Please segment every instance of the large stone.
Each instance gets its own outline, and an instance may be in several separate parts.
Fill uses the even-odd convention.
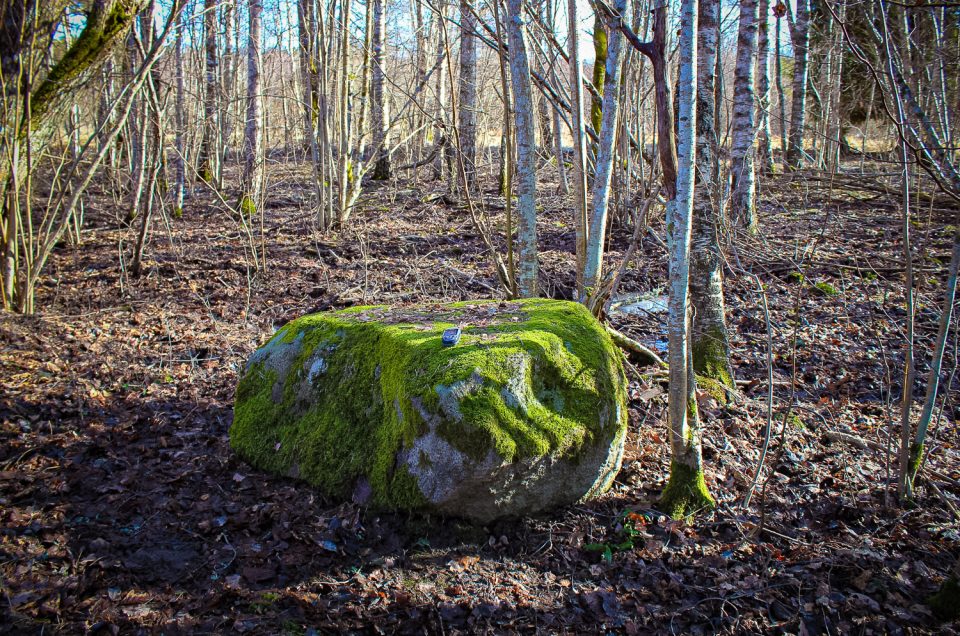
[[[501,517],[527,515],[594,496],[608,488],[620,466],[626,426],[625,381],[620,354],[601,325],[579,303],[534,299],[508,302],[483,301],[409,307],[363,307],[306,316],[289,323],[251,357],[237,390],[234,421],[230,433],[232,447],[246,460],[264,470],[304,480],[331,496],[389,509],[422,509],[484,522]],[[444,328],[462,326],[459,344],[445,348],[440,341]]]

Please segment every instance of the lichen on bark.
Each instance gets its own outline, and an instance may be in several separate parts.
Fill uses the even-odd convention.
[[[731,389],[735,388],[734,379],[731,372],[726,332],[724,328],[716,325],[694,335],[692,350],[694,369],[700,376],[714,380]]]

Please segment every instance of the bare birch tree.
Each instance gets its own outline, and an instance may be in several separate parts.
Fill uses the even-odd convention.
[[[796,17],[792,20],[788,20],[793,47],[794,62],[793,73],[793,89],[789,132],[785,162],[788,167],[795,169],[802,167],[805,159],[804,147],[808,74],[809,24],[810,0],[797,0]]]
[[[603,94],[597,158],[592,197],[592,207],[588,219],[586,252],[583,277],[585,290],[590,295],[587,300],[595,300],[595,293],[602,282],[604,247],[610,198],[610,185],[616,151],[616,135],[618,128],[620,81],[623,36],[618,29],[611,29],[609,39],[604,32],[605,65]],[[620,16],[626,11],[626,0],[617,0],[614,9]],[[603,32],[602,20],[598,17],[594,29]]]
[[[373,3],[371,69],[372,73],[371,88],[371,122],[373,129],[373,151],[377,156],[372,178],[379,180],[389,179],[391,175],[390,155],[387,145],[387,135],[390,118],[386,96],[385,76],[386,70],[386,11],[385,0],[369,0]]]
[[[669,417],[671,448],[671,463],[669,480],[658,505],[675,519],[716,505],[705,486],[699,427],[695,396],[696,386],[689,346],[690,329],[688,280],[689,272],[696,146],[695,141],[697,98],[696,70],[697,62],[697,0],[683,0],[681,6],[679,79],[678,84],[678,167],[676,195],[668,204],[669,282],[668,350],[669,354]]]
[[[244,130],[244,159],[242,179],[242,188],[240,208],[242,213],[251,216],[262,208],[263,194],[264,164],[261,123],[262,116],[261,75],[262,18],[263,0],[248,0],[249,18],[247,57],[247,73],[246,118]]]
[[[771,64],[769,28],[769,20],[771,13],[770,0],[758,0],[757,66],[757,75],[756,79],[758,118],[758,148],[757,153],[761,171],[771,175],[774,171],[774,162],[770,119],[771,97],[771,83],[770,78]]]
[[[475,31],[477,27],[472,0],[460,0],[460,23],[459,90],[459,138],[460,148],[463,155],[465,177],[467,182],[463,187],[474,188],[476,184],[477,136],[477,56]]]
[[[116,46],[123,42],[143,3],[138,0],[98,0],[90,4],[83,29],[58,58],[47,57],[54,48],[55,31],[41,26],[55,23],[67,3],[27,1],[8,3],[0,21],[0,67],[3,79],[3,107],[0,113],[0,203],[0,293],[3,307],[29,313],[34,310],[33,289],[48,254],[46,237],[63,233],[68,217],[59,216],[37,229],[27,217],[32,214],[30,179],[36,166],[34,157],[43,152],[66,114],[79,88],[102,66]],[[99,152],[106,156],[113,146],[110,133],[99,136]],[[104,114],[112,120],[116,113],[114,101]],[[84,188],[78,185],[70,194],[78,199]],[[117,125],[111,131],[118,135],[121,126]]]
[[[730,169],[731,177],[731,216],[750,231],[756,231],[754,159],[755,137],[755,97],[754,86],[757,43],[757,0],[740,0],[737,58],[734,86],[733,135]]]
[[[573,138],[573,162],[571,173],[574,207],[573,213],[576,235],[577,293],[581,299],[585,298],[582,274],[585,270],[587,225],[587,192],[586,155],[587,151],[584,112],[584,101],[582,79],[582,63],[579,48],[579,11],[576,0],[568,0],[567,9],[568,25],[568,47],[570,90],[571,133]]]
[[[726,325],[722,270],[723,260],[718,237],[719,213],[719,185],[716,180],[718,171],[713,168],[717,160],[718,146],[717,132],[714,127],[716,103],[714,93],[718,35],[719,0],[699,0],[697,68],[696,153],[696,172],[692,227],[692,244],[690,260],[690,292],[693,311],[691,344],[694,370],[703,377],[718,382],[733,390],[734,386],[730,357],[729,339]]]
[[[517,151],[516,161],[518,236],[519,257],[517,281],[519,295],[524,298],[537,296],[539,266],[538,259],[535,202],[536,194],[536,136],[535,113],[532,95],[530,68],[526,47],[522,0],[508,0],[507,28],[510,51],[510,64]]]
[[[177,23],[177,30],[175,46],[175,114],[174,118],[175,128],[175,145],[174,160],[175,180],[173,194],[173,210],[175,216],[182,215],[186,186],[186,170],[187,154],[186,131],[185,90],[184,59],[184,32],[185,26],[182,12],[180,12]]]
[[[204,0],[204,44],[205,42],[203,108],[204,114],[202,139],[197,158],[197,176],[203,181],[215,187],[219,187],[220,168],[218,159],[220,155],[218,140],[220,131],[219,120],[220,115],[218,78],[219,52],[217,38],[218,28],[217,11],[221,0]]]

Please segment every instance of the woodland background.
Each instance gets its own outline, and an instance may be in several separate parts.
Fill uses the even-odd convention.
[[[545,631],[870,633],[955,632],[958,513],[956,285],[960,188],[954,127],[960,95],[960,12],[950,3],[903,4],[882,0],[771,4],[763,0],[597,3],[343,0],[159,2],[0,1],[0,231],[0,366],[0,630],[12,633],[252,633]],[[630,425],[624,469],[608,495],[549,516],[475,527],[449,520],[366,510],[250,469],[230,452],[227,438],[237,377],[250,353],[286,321],[310,312],[357,305],[511,297],[536,295],[582,301],[613,329],[628,356]],[[678,461],[703,477],[704,490],[690,489],[678,477]]]

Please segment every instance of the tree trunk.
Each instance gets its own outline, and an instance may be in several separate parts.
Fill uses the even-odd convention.
[[[350,81],[349,68],[349,37],[350,33],[349,20],[351,4],[350,0],[344,0],[341,7],[340,34],[340,67],[338,80],[339,84],[338,105],[338,121],[339,151],[338,166],[339,174],[338,178],[339,188],[338,192],[337,221],[341,224],[345,223],[350,215],[350,209],[348,205],[349,191],[352,180],[352,165],[350,161],[350,140],[351,136],[349,128],[349,85]],[[422,52],[423,38],[418,36],[418,55]],[[418,81],[423,82],[423,77],[418,77]],[[420,66],[418,61],[418,75],[420,70]]]
[[[593,38],[595,58],[593,68],[593,83],[596,93],[592,98],[591,113],[591,123],[595,133],[600,133],[602,125],[602,114],[604,103],[604,90],[606,70],[606,63],[608,56],[608,37],[602,20],[598,12],[595,16]]]
[[[204,116],[202,141],[198,154],[198,178],[216,187],[219,170],[217,159],[220,155],[217,143],[219,128],[218,120],[220,113],[218,102],[218,68],[219,62],[217,42],[217,8],[220,0],[204,0],[205,76],[203,103]]]
[[[584,117],[584,105],[582,81],[582,65],[579,48],[579,14],[577,0],[568,0],[568,48],[570,83],[571,110],[571,131],[573,139],[573,164],[571,172],[574,197],[574,223],[576,235],[577,295],[582,297],[584,289],[582,277],[586,256],[587,216],[586,140]]]
[[[447,73],[437,73],[436,86],[437,100],[434,117],[436,143],[443,143],[433,162],[433,179],[439,181],[443,179],[445,169],[449,172],[451,152],[449,140],[450,132],[447,122]],[[441,27],[442,21],[446,19],[447,2],[441,0],[438,5],[436,15],[434,19],[434,36],[436,40],[435,67],[440,68],[443,64],[447,54],[446,29]]]
[[[557,164],[560,185],[559,189],[561,194],[568,194],[570,189],[567,176],[563,150],[561,120],[559,110],[554,103],[549,106],[552,131],[551,137],[552,147]],[[545,20],[546,28],[553,33],[555,29],[555,3],[552,0],[545,2]],[[557,56],[551,54],[548,75],[554,76],[554,67]],[[548,101],[544,95],[544,102]]]
[[[591,299],[602,283],[604,246],[609,208],[611,178],[616,150],[616,134],[618,126],[621,53],[623,36],[618,30],[612,28],[609,39],[604,35],[604,48],[605,58],[603,102],[600,108],[601,114],[596,172],[594,180],[592,198],[593,204],[589,217],[587,243],[583,277],[585,294]],[[626,9],[626,0],[616,0],[615,10],[622,15]],[[594,31],[604,32],[602,21],[598,18]]]
[[[536,191],[536,149],[535,112],[532,97],[531,78],[523,25],[523,0],[508,0],[508,22],[507,26],[510,55],[511,80],[513,92],[517,154],[516,160],[518,236],[519,249],[518,282],[518,292],[521,297],[536,297],[538,289],[538,260],[535,201]]]
[[[771,97],[770,74],[770,45],[769,30],[770,0],[759,0],[758,19],[757,99],[759,123],[759,143],[758,154],[760,169],[768,174],[774,173],[774,167],[770,120]]]
[[[755,204],[754,156],[755,118],[754,70],[757,46],[757,0],[740,0],[740,9],[737,60],[734,88],[733,135],[731,154],[731,216],[749,231],[755,232],[757,228]]]
[[[388,180],[391,175],[391,169],[389,151],[387,144],[387,129],[389,125],[389,114],[386,99],[385,83],[386,59],[385,49],[386,45],[386,13],[385,0],[370,0],[373,4],[373,31],[371,40],[372,52],[371,122],[373,129],[373,152],[377,153],[377,158],[372,177],[377,180]]]
[[[723,260],[718,237],[719,214],[717,174],[713,169],[718,148],[714,114],[716,104],[714,100],[715,60],[718,54],[717,21],[719,0],[700,0],[699,13],[697,70],[697,125],[696,184],[693,207],[690,290],[693,312],[691,345],[694,370],[702,376],[715,380],[732,389],[734,385],[730,357],[729,342],[725,319],[722,271]]]
[[[809,16],[809,0],[797,0],[796,20],[790,27],[794,53],[793,92],[791,114],[786,163],[789,168],[798,169],[802,167],[804,162],[804,145],[807,85],[808,81]]]
[[[669,273],[670,290],[668,326],[669,350],[669,416],[671,447],[671,464],[669,481],[658,506],[676,519],[715,505],[704,482],[700,436],[695,394],[695,381],[689,353],[689,309],[688,282],[694,186],[695,135],[697,100],[696,70],[697,60],[697,0],[682,0],[678,97],[679,108],[678,165],[676,196],[668,203]]]
[[[653,67],[657,116],[658,148],[663,176],[664,197],[670,202],[676,194],[678,170],[677,163],[677,145],[675,139],[674,118],[672,93],[667,61],[667,43],[668,37],[667,22],[668,4],[664,2],[654,10],[654,36],[652,44],[652,55],[648,56]]]
[[[466,183],[462,186],[473,189],[476,185],[477,129],[477,62],[476,39],[474,32],[477,28],[475,16],[472,9],[472,0],[460,0],[460,23],[461,33],[459,67],[459,142],[464,164],[464,171]]]
[[[781,12],[778,11],[776,21],[774,54],[775,58],[775,78],[778,100],[779,128],[781,156],[784,166],[787,167],[787,145],[788,127],[786,115],[786,104],[785,93],[783,83],[783,76],[781,46],[781,25],[782,19]]]
[[[176,88],[175,103],[175,150],[174,157],[175,177],[173,209],[173,215],[177,217],[182,215],[186,188],[186,168],[187,152],[185,136],[186,119],[185,114],[185,92],[184,59],[183,53],[184,43],[183,33],[185,26],[182,11],[178,18],[175,48],[175,84]]]
[[[239,36],[235,47],[233,35],[239,22],[238,13],[234,2],[225,2],[223,16],[224,45],[222,55],[220,86],[221,124],[219,135],[220,141],[220,163],[221,169],[229,157],[233,135],[234,124],[233,109],[238,62]]]
[[[242,180],[243,188],[240,205],[241,213],[251,217],[256,213],[262,204],[263,196],[263,149],[261,129],[261,70],[262,22],[263,0],[248,0],[249,20],[247,56],[247,103],[244,133],[244,159]]]
[[[928,428],[932,421],[938,395],[943,356],[950,328],[960,266],[960,231],[954,231],[952,254],[944,297],[941,307],[941,314],[928,377],[924,404],[912,445],[909,466],[909,480],[912,487],[923,458],[925,441]],[[949,386],[945,388],[949,392]]]

